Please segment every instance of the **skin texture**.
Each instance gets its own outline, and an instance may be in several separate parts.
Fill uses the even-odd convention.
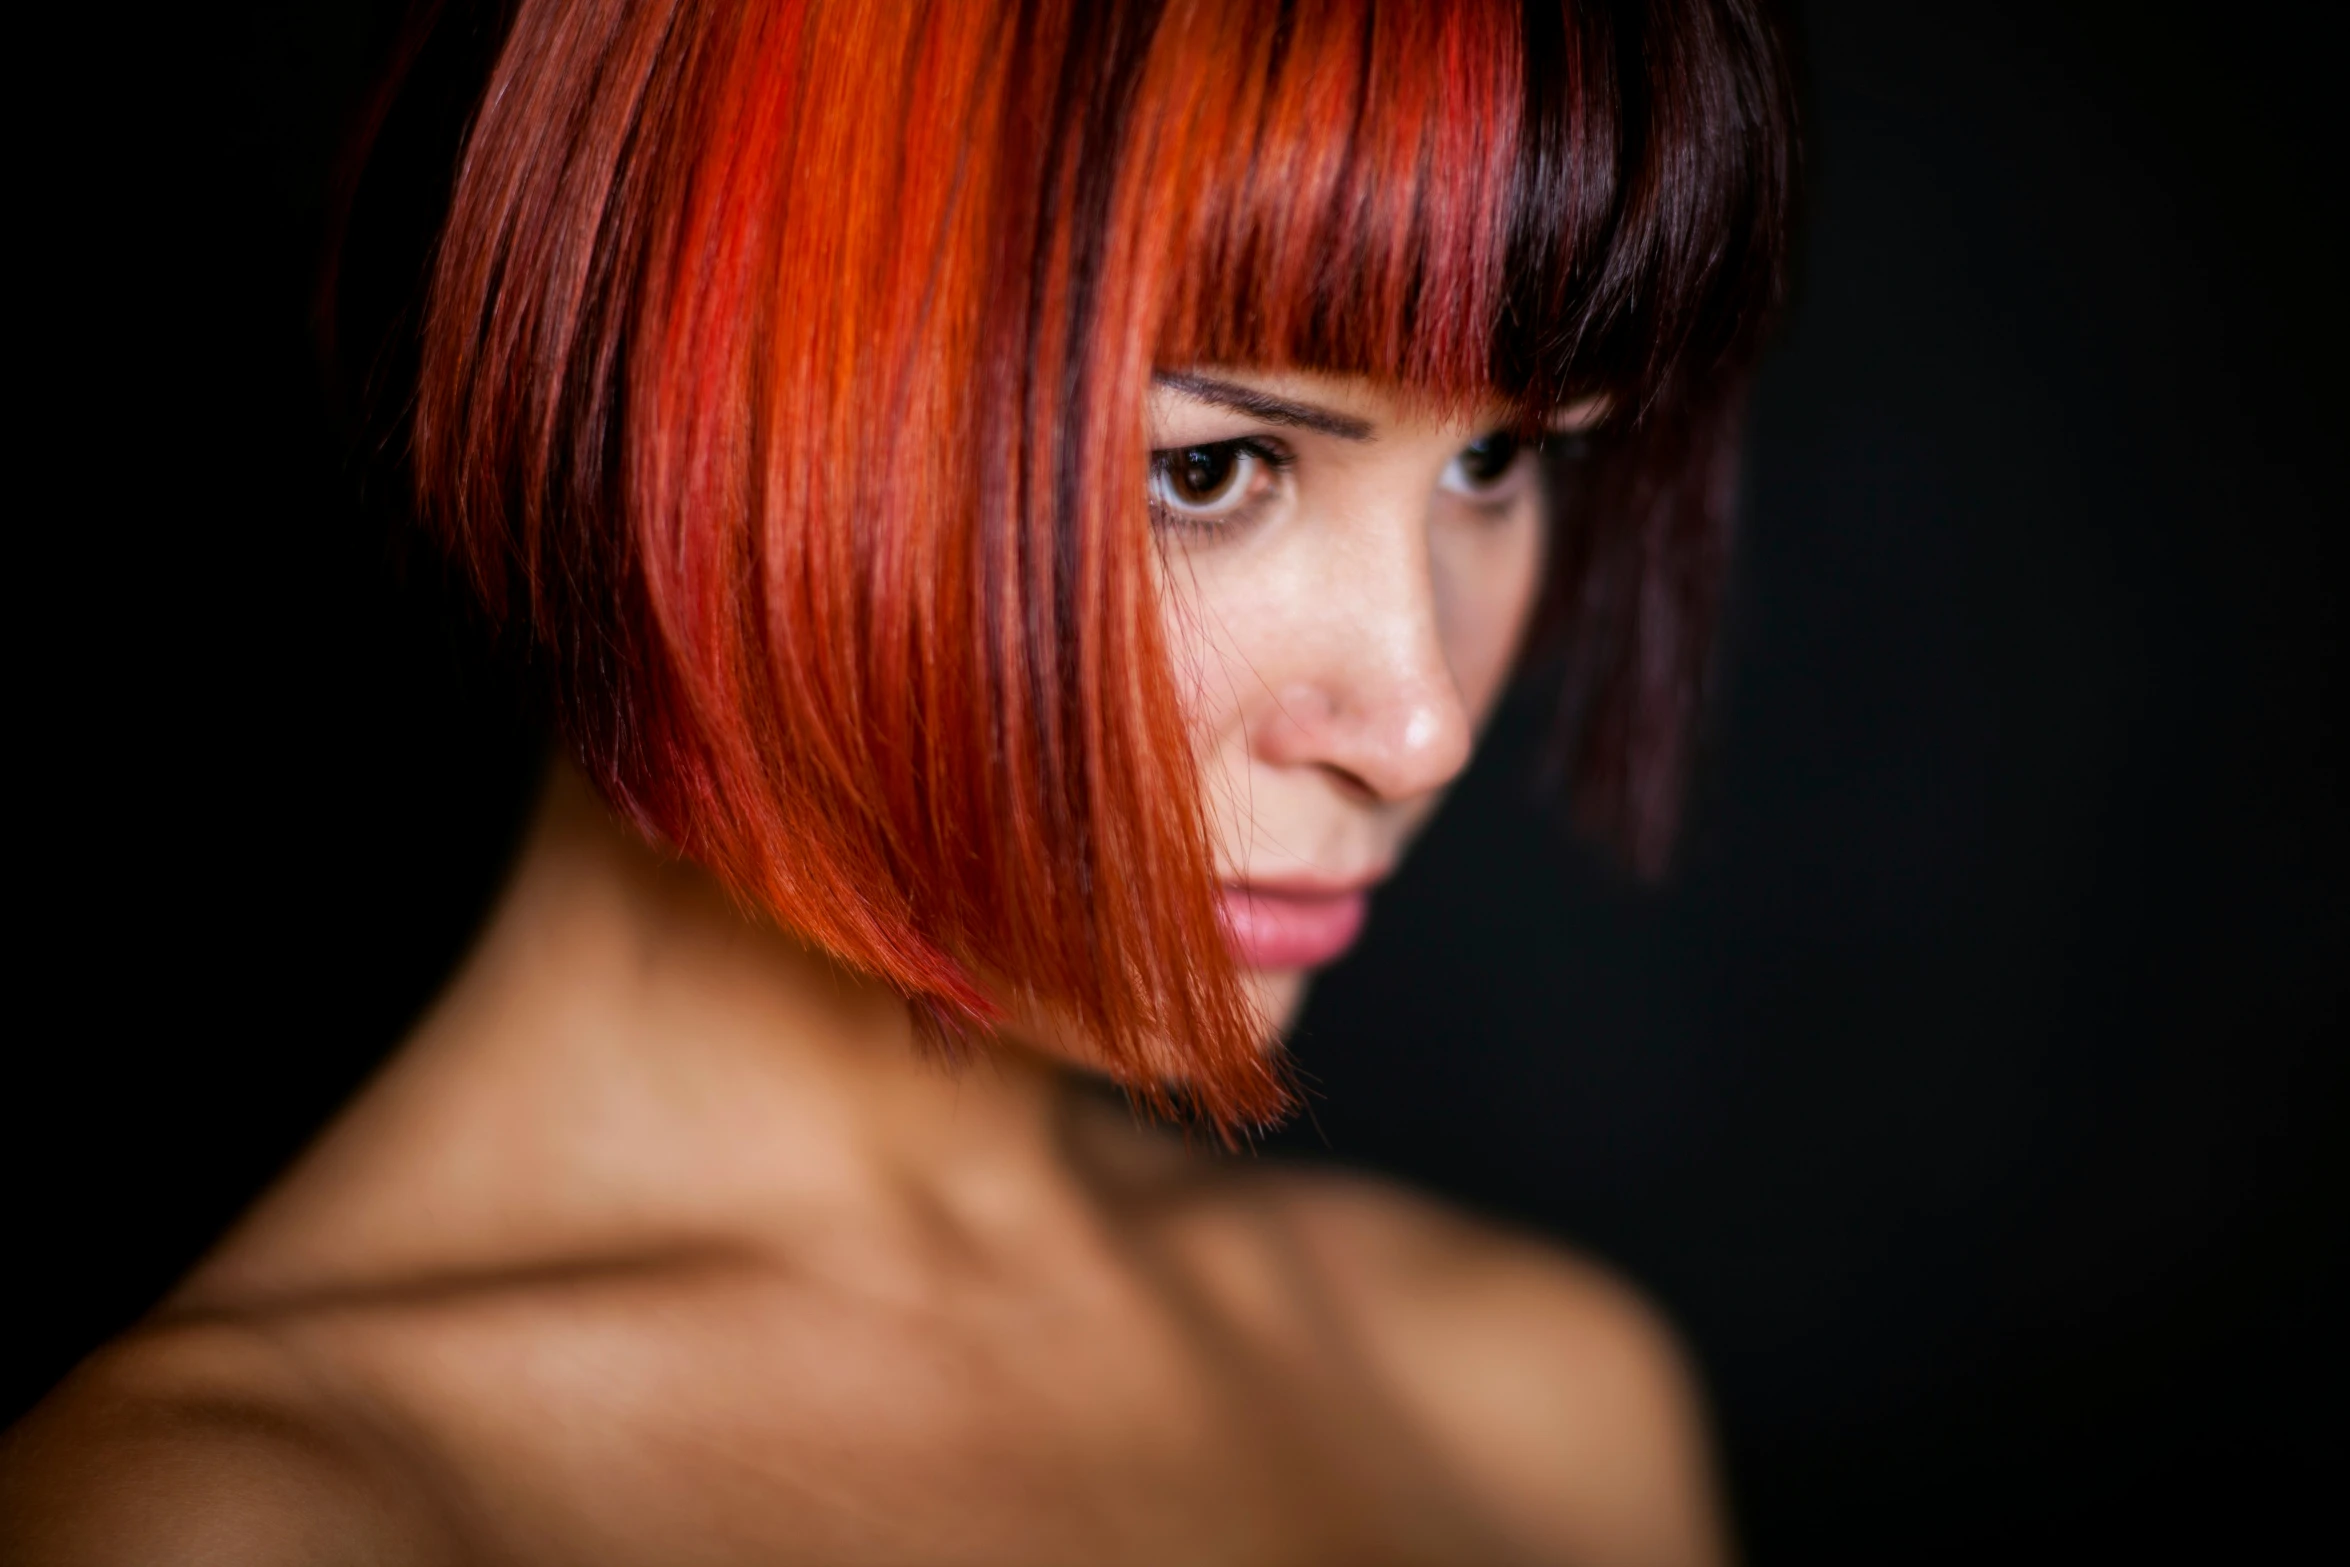
[[[1414,1562],[1708,1564],[1725,1558],[1692,1389],[1672,1340],[1632,1294],[1587,1264],[1372,1182],[1190,1151],[1089,1082],[1080,1045],[1038,1029],[956,1069],[922,1055],[899,1002],[739,911],[699,871],[648,848],[560,771],[486,936],[411,1042],[147,1325],[98,1354],[11,1435],[0,1465],[0,1548],[25,1564],[169,1563]],[[1358,879],[1391,869],[1462,765],[1508,671],[1538,577],[1544,523],[1531,463],[1464,493],[1456,459],[1482,426],[1429,419],[1365,384],[1224,371],[1219,377],[1361,421],[1363,438],[1275,423],[1163,386],[1151,410],[1154,447],[1278,439],[1287,464],[1253,488],[1246,522],[1164,522],[1168,625],[1192,689],[1229,880]],[[1267,970],[1250,981],[1270,1020],[1293,1013],[1308,976]]]

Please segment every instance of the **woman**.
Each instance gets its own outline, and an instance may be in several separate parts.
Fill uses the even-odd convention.
[[[416,322],[403,452],[425,519],[531,657],[566,745],[509,886],[463,971],[385,1071],[145,1327],[95,1357],[11,1438],[4,1495],[12,1559],[48,1562],[1717,1562],[1726,1550],[1692,1390],[1668,1336],[1636,1298],[1580,1262],[1372,1183],[1216,1157],[1093,1087],[1233,1140],[1289,1106],[1278,1035],[1454,777],[1530,634],[1547,625],[1569,661],[1578,809],[1645,866],[1664,853],[1719,572],[1740,387],[1779,274],[1793,140],[1777,44],[1750,4],[1029,3],[988,7],[520,0],[472,112]]]

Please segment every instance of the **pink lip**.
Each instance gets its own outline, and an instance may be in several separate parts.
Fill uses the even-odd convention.
[[[1226,883],[1222,889],[1221,909],[1227,934],[1237,961],[1245,968],[1263,970],[1310,969],[1333,961],[1353,943],[1366,921],[1369,898],[1369,884],[1341,887]]]

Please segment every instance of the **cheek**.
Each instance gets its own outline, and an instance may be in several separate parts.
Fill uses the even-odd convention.
[[[1315,579],[1293,553],[1253,548],[1243,540],[1234,547],[1189,552],[1170,547],[1160,558],[1159,577],[1162,634],[1170,668],[1206,782],[1225,780],[1246,761],[1249,696],[1292,664]],[[1211,801],[1220,804],[1228,789],[1210,788]]]
[[[1203,559],[1171,546],[1158,559],[1158,588],[1163,645],[1192,740],[1200,784],[1220,864],[1232,864],[1248,836],[1246,719],[1240,700],[1255,650],[1239,645],[1233,626],[1262,628],[1268,621],[1268,605],[1245,601],[1258,585],[1213,557]]]
[[[1530,503],[1506,519],[1464,519],[1437,542],[1434,550],[1439,631],[1458,692],[1473,721],[1481,723],[1495,703],[1513,667],[1538,595],[1545,555],[1545,523],[1541,506]]]
[[[1174,681],[1195,736],[1210,740],[1233,722],[1235,672],[1247,666],[1252,650],[1239,646],[1232,628],[1265,625],[1269,606],[1248,601],[1252,591],[1261,595],[1263,586],[1213,550],[1188,551],[1178,545],[1166,545],[1159,554],[1155,571],[1163,642]]]

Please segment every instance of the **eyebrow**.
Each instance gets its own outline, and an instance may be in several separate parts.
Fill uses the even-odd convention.
[[[1351,441],[1370,441],[1376,426],[1370,421],[1273,395],[1245,386],[1189,372],[1155,372],[1154,383],[1189,396],[1273,423],[1313,430]]]

